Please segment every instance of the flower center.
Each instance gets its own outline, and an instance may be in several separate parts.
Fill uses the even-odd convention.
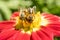
[[[16,23],[15,28],[17,30],[21,30],[25,32],[29,32],[28,31],[30,32],[38,30],[40,26],[41,21],[40,12],[37,12],[36,14],[35,9],[31,8],[28,9],[25,9],[20,11],[20,17],[19,15],[16,19]]]

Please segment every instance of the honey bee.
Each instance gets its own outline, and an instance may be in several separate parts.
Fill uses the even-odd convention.
[[[32,7],[34,8],[30,8],[26,9],[27,8],[23,9],[20,9],[20,18],[21,20],[25,20],[29,22],[32,22],[34,18],[35,10],[36,12],[36,7]]]

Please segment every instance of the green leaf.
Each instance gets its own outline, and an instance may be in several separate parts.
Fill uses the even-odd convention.
[[[56,0],[56,4],[59,8],[60,6],[60,0]]]
[[[1,14],[0,12],[0,21],[4,20],[3,19],[2,15]]]
[[[32,4],[32,2],[30,1],[24,1],[20,0],[20,6],[27,7],[31,6]]]
[[[0,1],[0,8],[3,13],[1,13],[4,17],[6,20],[10,19],[11,13],[10,9],[7,7],[3,1]]]

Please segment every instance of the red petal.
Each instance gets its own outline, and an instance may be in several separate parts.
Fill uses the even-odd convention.
[[[17,32],[9,38],[6,40],[16,40],[17,35],[18,37],[19,32]]]
[[[59,18],[58,16],[46,13],[42,13],[42,18],[44,16],[45,19],[53,21],[59,21],[60,20],[60,16]]]
[[[58,24],[54,25],[48,25],[48,26],[52,32],[53,32],[55,36],[60,36],[60,25]]]
[[[11,17],[15,17],[19,16],[19,12],[14,12]]]
[[[13,29],[5,29],[7,30],[3,30],[0,34],[0,40],[4,40],[10,37],[15,33],[17,32]]]
[[[13,25],[16,23],[12,21],[3,21],[1,22],[0,23],[0,32],[2,28],[3,29],[8,29],[14,27]]]
[[[11,17],[11,20],[15,20],[15,17],[19,16],[19,12],[14,12]]]
[[[49,27],[54,34],[56,36],[60,36],[60,17],[59,17],[55,15],[44,13],[41,15],[45,17],[44,18],[48,20],[49,22],[47,26],[48,27]]]
[[[41,40],[41,38],[39,36],[36,32],[32,32],[31,39],[32,40]]]
[[[19,32],[17,36],[16,35],[16,40],[30,40],[30,35],[26,33]]]
[[[50,29],[46,28],[42,28],[41,30],[37,31],[37,33],[41,39],[42,40],[53,40],[53,33],[51,33]]]

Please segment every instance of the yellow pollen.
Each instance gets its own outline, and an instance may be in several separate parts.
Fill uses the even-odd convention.
[[[16,20],[15,29],[20,30],[22,30],[22,32],[30,33],[30,32],[38,30],[40,27],[41,21],[40,12],[36,12],[38,13],[34,14],[34,18],[32,22],[31,23],[26,20],[21,20],[19,16],[15,18],[17,19]]]

